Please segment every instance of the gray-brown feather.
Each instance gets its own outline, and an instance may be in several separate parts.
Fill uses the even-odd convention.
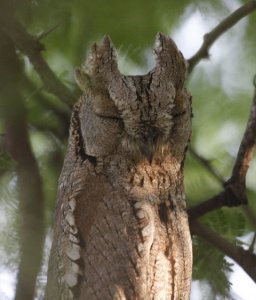
[[[68,149],[59,183],[58,200],[53,242],[49,266],[47,293],[47,299],[148,299],[157,300],[164,299],[187,300],[189,296],[192,262],[191,242],[186,212],[183,179],[183,163],[191,132],[191,98],[184,87],[186,72],[185,60],[171,39],[159,34],[155,48],[156,64],[155,68],[144,76],[124,76],[118,70],[115,52],[108,37],[99,44],[94,44],[85,64],[76,70],[76,79],[84,93],[76,106],[72,117]]]

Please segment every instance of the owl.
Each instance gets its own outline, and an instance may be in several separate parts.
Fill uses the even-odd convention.
[[[53,239],[49,263],[46,299],[123,300],[138,300],[189,299],[192,263],[191,241],[186,210],[183,177],[184,160],[191,133],[191,97],[184,87],[186,76],[186,62],[172,39],[158,33],[154,50],[155,67],[145,75],[127,76],[120,73],[117,62],[116,53],[108,36],[99,43],[93,44],[84,64],[75,70],[75,78],[83,93],[73,110],[71,121],[68,147],[59,183]]]

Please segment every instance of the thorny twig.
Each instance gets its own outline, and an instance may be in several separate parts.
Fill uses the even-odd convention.
[[[40,77],[46,89],[60,99],[65,103],[71,106],[77,99],[76,95],[72,92],[59,80],[55,74],[51,69],[43,57],[41,53],[44,49],[44,46],[40,43],[38,39],[29,34],[21,24],[15,20],[12,13],[6,13],[2,11],[0,13],[0,29],[7,35],[12,39],[17,48],[27,56],[34,67],[36,71]]]
[[[246,251],[241,247],[231,243],[195,219],[206,213],[219,208],[225,205],[231,206],[236,205],[247,204],[247,198],[246,193],[245,180],[249,165],[252,159],[253,150],[256,140],[256,75],[254,81],[255,91],[251,111],[245,132],[239,148],[238,154],[232,172],[230,179],[225,183],[223,179],[214,169],[209,162],[192,150],[192,154],[205,166],[224,187],[224,191],[210,199],[189,210],[191,232],[206,240],[237,262],[256,283],[256,275],[255,268],[256,258],[251,249],[254,245],[256,236],[255,234],[250,248]],[[196,64],[202,59],[208,57],[208,53],[209,49],[213,43],[219,36],[245,16],[256,8],[256,1],[250,1],[232,14],[217,26],[209,33],[205,35],[203,44],[196,54],[192,58],[188,60],[189,66],[188,73],[191,73]],[[248,206],[242,205],[242,209],[252,223],[256,225],[256,219],[254,214]]]
[[[59,22],[59,23],[55,25],[49,29],[45,31],[40,33],[40,34],[37,35],[37,39],[38,41],[43,39],[58,28],[62,23],[63,22]]]
[[[221,22],[210,32],[204,35],[204,40],[202,45],[198,51],[189,59],[188,60],[188,74],[190,74],[199,61],[205,58],[208,58],[209,54],[208,52],[213,43],[225,32],[235,25],[236,23],[256,9],[256,1],[254,0],[248,2],[239,8],[231,14]]]

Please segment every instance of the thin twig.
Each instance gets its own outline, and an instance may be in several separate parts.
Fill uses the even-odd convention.
[[[55,25],[49,29],[45,31],[40,33],[40,34],[37,35],[37,40],[39,41],[41,40],[57,29],[63,22],[59,22],[59,23]]]
[[[190,221],[190,226],[192,233],[202,238],[227,255],[240,265],[249,276],[256,282],[256,267],[255,269],[256,261],[256,256],[248,250],[246,250],[239,246],[232,243],[225,239],[209,228],[196,220],[192,220],[194,221]]]
[[[256,9],[256,1],[254,0],[248,2],[239,8],[231,14],[221,22],[210,32],[204,35],[204,40],[202,45],[198,51],[189,59],[188,60],[188,74],[190,74],[199,61],[205,58],[208,58],[209,54],[209,50],[213,43],[225,32],[232,27],[239,21],[244,17],[251,13],[252,12]]]
[[[223,177],[213,168],[210,162],[210,161],[203,157],[198,153],[197,152],[193,147],[189,147],[189,150],[192,155],[210,172],[221,185],[223,185],[225,181]]]

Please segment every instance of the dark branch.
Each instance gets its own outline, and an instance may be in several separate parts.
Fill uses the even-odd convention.
[[[256,83],[255,85],[255,91],[253,99],[252,104],[251,110],[246,129],[243,136],[239,149],[237,157],[233,168],[231,178],[224,183],[224,191],[204,202],[203,202],[196,206],[189,209],[188,211],[190,218],[197,218],[213,210],[215,210],[223,206],[237,206],[248,203],[246,192],[245,180],[248,169],[253,156],[253,150],[256,140]],[[256,81],[254,78],[254,83]]]
[[[205,58],[208,58],[209,54],[209,50],[212,45],[221,35],[232,27],[239,21],[244,17],[251,13],[252,12],[256,9],[256,1],[254,0],[248,2],[235,11],[226,18],[221,22],[210,32],[204,35],[204,40],[202,45],[195,55],[194,55],[189,59],[188,60],[189,67],[188,68],[188,74],[190,74],[199,61]]]
[[[255,75],[254,80],[255,91],[254,95],[251,109],[250,114],[245,132],[241,143],[239,149],[237,157],[235,164],[233,168],[232,175],[230,179],[231,183],[233,181],[239,183],[243,186],[245,184],[245,180],[248,169],[253,156],[253,151],[256,140],[256,77]]]
[[[44,59],[41,53],[44,49],[44,47],[38,40],[28,33],[26,31],[20,23],[16,21],[11,13],[5,15],[3,11],[0,14],[0,25],[1,30],[11,38],[18,49],[25,54],[33,65],[35,69],[39,75],[46,89],[50,92],[55,95],[67,104],[71,106],[75,102],[77,98],[57,77]]]
[[[202,238],[227,255],[240,265],[249,276],[256,282],[256,267],[255,269],[256,261],[256,256],[248,250],[245,250],[241,247],[231,243],[227,240],[220,236],[212,230],[201,223],[195,220],[190,221],[190,228],[192,233]]]
[[[235,191],[230,188],[228,188],[223,191],[217,195],[205,201],[194,207],[189,208],[188,211],[189,217],[193,219],[199,218],[205,214],[218,209],[224,206],[229,206],[229,207],[241,205],[241,201],[247,202],[247,199],[245,199],[244,195],[240,195],[240,190]]]

